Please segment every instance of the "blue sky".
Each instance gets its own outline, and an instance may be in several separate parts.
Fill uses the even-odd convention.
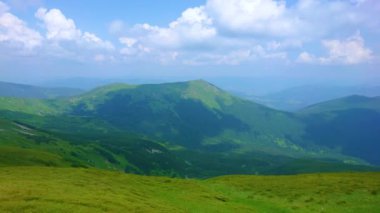
[[[305,83],[315,81],[343,82],[360,84],[367,83],[380,84],[379,56],[380,46],[380,2],[375,0],[294,0],[290,1],[266,0],[208,0],[120,1],[112,0],[106,1],[94,0],[90,1],[0,0],[0,81],[35,82],[53,79],[77,77],[102,78],[132,78],[170,77],[193,78],[224,77],[281,77],[288,81],[304,79]]]

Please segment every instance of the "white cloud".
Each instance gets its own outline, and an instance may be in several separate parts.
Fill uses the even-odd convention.
[[[265,0],[209,0],[206,5],[207,11],[220,27],[232,33],[251,33],[278,36],[287,36],[296,34],[301,23],[296,16],[293,17],[288,14],[285,1]]]
[[[104,41],[98,37],[94,34],[87,32],[85,32],[82,37],[85,42],[89,44],[89,46],[90,48],[93,44],[96,47],[108,50],[113,50],[114,48],[113,44],[112,43],[108,41]]]
[[[151,60],[155,60],[165,64],[178,59],[180,54],[179,53],[193,48],[204,47],[205,44],[217,36],[217,30],[214,28],[213,23],[206,13],[203,6],[201,7],[189,8],[183,12],[179,18],[172,22],[166,27],[153,26],[149,24],[137,24],[130,31],[129,35],[127,36],[120,37],[119,40],[123,47],[120,52],[123,55],[127,56],[128,58],[133,57],[145,58]]]
[[[244,62],[248,62],[268,60],[276,59],[277,60],[287,60],[287,52],[274,51],[267,49],[260,45],[256,45],[249,47],[240,47],[240,49],[235,49],[222,51],[208,52],[204,52],[198,53],[194,55],[188,53],[184,59],[183,58],[183,63],[189,65],[193,65],[197,66],[202,65],[208,65],[212,64],[219,65],[238,65]]]
[[[182,14],[180,18],[170,24],[170,29],[177,33],[179,37],[183,40],[193,41],[197,42],[201,42],[205,40],[213,37],[217,34],[216,30],[213,26],[212,20],[205,11],[204,7],[196,7],[185,10]]]
[[[357,64],[367,62],[371,60],[373,56],[371,50],[365,47],[364,40],[358,32],[357,34],[350,37],[344,40],[326,40],[322,41],[323,46],[328,50],[328,56],[320,58],[322,63],[334,63],[353,64]]]
[[[364,19],[360,16],[365,13],[361,8],[371,0],[340,1],[314,0],[300,0],[289,5],[283,0],[208,0],[205,5],[187,9],[180,16],[166,27],[154,26],[146,23],[136,25],[122,37],[118,40],[124,45],[120,52],[129,57],[137,56],[141,57],[145,56],[152,60],[154,56],[171,55],[167,53],[175,51],[181,54],[175,59],[190,62],[189,64],[197,64],[207,58],[212,62],[231,60],[233,65],[238,61],[234,58],[243,58],[286,59],[289,51],[302,48],[305,43],[317,42],[334,32],[357,29]],[[338,57],[340,62],[353,64],[363,60],[368,52],[364,51],[360,60],[353,59],[348,56],[334,55],[337,51],[331,51],[330,55],[326,60],[336,61]],[[323,60],[305,52],[300,54],[297,61],[310,63]],[[325,41],[323,46],[332,48],[333,43]],[[250,51],[249,57],[245,54],[247,50]]]
[[[207,15],[204,10],[204,7],[196,7],[194,8],[190,8],[184,11],[180,17],[176,20],[170,23],[168,27],[164,28],[147,24],[136,25],[133,30],[136,35],[137,33],[136,39],[144,45],[148,45],[153,47],[170,49],[174,48],[178,48],[190,45],[193,45],[206,42],[210,39],[216,36],[217,32],[213,25],[212,21]]]
[[[0,1],[0,43],[7,43],[11,45],[17,46],[21,46],[21,47],[29,50],[41,45],[43,39],[39,32],[29,28],[26,23],[14,15],[8,12],[9,8],[7,5]]]
[[[99,37],[92,33],[86,32],[82,33],[82,31],[76,27],[74,20],[68,18],[58,9],[54,9],[48,10],[44,8],[39,8],[35,14],[36,18],[42,21],[46,30],[46,38],[54,42],[69,41],[73,42],[79,45],[78,47],[83,47],[89,49],[97,49],[112,50],[115,48],[111,42],[102,40]]]
[[[302,52],[299,56],[297,60],[298,62],[307,63],[333,64],[348,64],[346,65],[358,64],[368,62],[373,58],[373,52],[365,46],[364,40],[361,36],[360,33],[356,33],[356,34],[343,40],[331,39],[333,40],[323,40],[322,45],[328,52],[327,56],[317,57],[307,52]]]
[[[314,63],[316,60],[315,56],[314,56],[307,52],[302,52],[298,57],[297,62],[304,63]]]
[[[139,42],[137,39],[129,37],[121,37],[120,39],[119,37],[119,42],[125,46],[121,48],[120,52],[122,55],[129,56],[142,56],[151,53],[152,50],[150,48],[146,47],[140,43]]]
[[[119,39],[120,43],[121,43],[125,45],[130,48],[131,47],[137,43],[137,40],[133,38],[126,37],[122,37]]]
[[[56,9],[52,9],[48,11],[47,9],[43,8],[39,8],[35,15],[35,16],[43,22],[45,26],[47,31],[46,35],[47,39],[55,40],[59,41],[60,40],[75,40],[79,37],[81,36],[81,31],[77,29],[73,20],[71,19],[66,18],[60,10]]]
[[[380,13],[380,1],[372,0],[351,0],[347,1],[335,0],[299,0],[289,4],[284,0],[207,0],[205,4],[198,7],[189,8],[183,11],[181,15],[166,26],[157,26],[147,23],[137,24],[128,29],[122,20],[113,20],[108,27],[108,32],[119,39],[116,47],[111,42],[104,40],[95,34],[83,30],[78,27],[73,19],[66,17],[61,10],[40,8],[34,15],[40,21],[42,37],[39,32],[28,27],[27,24],[9,12],[9,7],[0,0],[0,42],[19,46],[30,49],[41,46],[39,54],[53,55],[59,57],[90,59],[99,62],[117,58],[124,58],[128,60],[157,61],[162,63],[209,64],[228,64],[232,65],[255,60],[282,60],[288,61],[288,56],[296,52],[301,52],[295,61],[303,63],[338,64],[357,64],[372,60],[377,49],[372,50],[364,45],[364,41],[360,34],[355,35],[345,39],[340,36],[358,29],[366,33],[366,37],[373,39],[368,34],[375,32],[380,33],[380,22],[378,18]],[[317,45],[322,41],[322,47],[326,49],[326,55],[322,56],[315,53]],[[339,39],[321,40],[332,35]],[[41,0],[27,0],[33,3]]]
[[[252,59],[253,55],[252,56],[252,51],[248,49],[241,49],[225,53],[201,53],[194,56],[187,57],[187,58],[183,60],[183,63],[188,65],[197,66],[213,64],[220,65],[237,65],[244,61],[247,61]]]

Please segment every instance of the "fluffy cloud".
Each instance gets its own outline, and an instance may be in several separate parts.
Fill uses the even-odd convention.
[[[125,45],[126,45],[126,47],[130,48],[134,46],[136,44],[137,40],[132,38],[126,37],[122,37],[119,39],[120,43],[121,43]]]
[[[82,33],[82,31],[76,27],[75,22],[71,19],[67,18],[60,10],[54,9],[48,10],[44,8],[39,8],[35,14],[36,18],[37,18],[43,22],[46,29],[46,39],[57,42],[64,41],[72,41],[77,43],[88,48],[98,48],[102,49],[111,50],[115,48],[110,41],[104,41],[98,37],[94,34],[87,32]]]
[[[263,0],[209,0],[206,6],[207,10],[219,26],[233,34],[240,33],[244,34],[249,33],[279,36],[286,36],[293,35],[297,33],[302,23],[296,16],[292,17],[287,10],[285,1]]]
[[[179,38],[179,39],[188,41],[193,42],[202,42],[205,40],[212,38],[217,34],[216,30],[213,26],[213,22],[206,12],[204,7],[196,7],[185,10],[182,14],[177,20],[169,24],[169,29],[173,31]]]
[[[298,57],[297,62],[304,63],[312,63],[316,62],[316,60],[315,56],[314,56],[307,52],[302,52]]]
[[[364,46],[364,40],[358,32],[357,34],[348,38],[344,40],[324,40],[322,43],[324,47],[328,50],[328,57],[323,57],[320,59],[322,63],[336,63],[353,64],[357,64],[369,61],[372,57],[372,51]]]
[[[20,46],[23,48],[30,50],[38,46],[40,46],[43,38],[38,32],[34,30],[29,28],[26,23],[14,15],[8,12],[9,8],[7,5],[0,1],[0,43],[7,43],[14,46]]]
[[[266,60],[279,60],[286,61],[293,60],[304,63],[335,64],[356,64],[363,63],[375,58],[376,47],[367,48],[360,34],[345,38],[344,36],[357,30],[365,33],[365,37],[373,40],[374,36],[380,34],[380,1],[374,0],[352,0],[348,1],[334,0],[299,0],[295,1],[275,0],[207,0],[205,4],[198,7],[189,8],[183,11],[181,15],[166,26],[157,26],[147,23],[137,24],[128,29],[122,20],[115,20],[110,23],[108,30],[111,35],[118,38],[117,46],[110,42],[102,39],[95,34],[79,29],[74,20],[65,16],[63,12],[58,9],[51,9],[39,8],[35,14],[36,19],[41,23],[43,36],[36,30],[29,28],[25,22],[9,12],[9,7],[0,0],[0,43],[29,49],[40,47],[38,53],[42,55],[52,55],[60,57],[91,59],[98,62],[122,59],[133,60],[157,61],[163,63],[180,63],[196,65],[211,64],[229,64],[234,65],[249,61]],[[324,55],[317,53],[319,45],[327,51]],[[327,39],[332,35],[336,39]],[[297,58],[295,54],[301,52]]]
[[[370,61],[373,57],[373,51],[365,47],[364,40],[361,36],[360,33],[356,33],[356,34],[350,37],[343,40],[338,40],[334,39],[330,40],[323,40],[322,44],[326,49],[328,53],[327,56],[317,57],[307,52],[303,52],[299,55],[298,60],[300,62],[306,63],[337,64],[357,64],[364,63]]]
[[[300,0],[296,1],[292,4],[287,4],[286,0],[208,0],[205,7],[205,10],[210,18],[214,21],[217,28],[227,36],[232,36],[247,35],[259,37],[267,36],[266,37],[309,40],[323,37],[333,31],[351,27],[355,28],[361,25],[369,23],[374,23],[373,19],[380,11],[380,3],[375,0],[354,0],[350,1],[328,0]],[[376,24],[378,27],[379,21]]]
[[[104,49],[109,50],[113,50],[114,48],[113,44],[112,43],[108,41],[104,41],[98,37],[94,34],[87,32],[85,32],[82,36],[83,41],[89,44],[89,47],[93,46]]]
[[[128,36],[119,37],[119,41],[123,46],[120,53],[128,58],[135,57],[142,59],[155,60],[165,64],[176,60],[180,58],[180,55],[185,57],[187,51],[205,47],[210,42],[217,37],[217,31],[213,24],[212,20],[205,11],[205,7],[201,6],[201,7],[190,8],[184,11],[179,18],[172,22],[166,27],[153,26],[149,24],[137,24],[130,30]]]
[[[166,27],[153,26],[149,24],[137,24],[118,40],[123,46],[120,52],[130,58],[134,56],[142,57],[144,56],[153,61],[155,54],[160,59],[164,55],[170,56],[174,52],[178,53],[176,59],[191,64],[203,64],[207,59],[211,63],[221,63],[234,64],[256,58],[283,60],[288,58],[287,50],[294,52],[302,48],[304,44],[318,42],[322,39],[332,34],[345,33],[368,27],[365,23],[370,23],[368,16],[376,16],[377,9],[368,10],[369,3],[375,5],[373,0],[332,1],[324,0],[299,0],[287,5],[285,0],[208,0],[205,5],[188,9],[183,12],[179,18],[172,22]],[[354,39],[356,41],[338,40],[324,41],[323,45],[328,51],[328,56],[318,58],[305,51],[299,55],[297,62],[318,63],[337,63],[352,64],[364,62],[372,53],[361,44],[362,40]],[[353,49],[355,45],[357,53],[345,55],[338,50]],[[372,21],[372,27],[377,26],[377,22]]]
[[[47,39],[56,40],[75,40],[79,37],[81,36],[81,31],[77,29],[73,20],[65,17],[60,10],[56,9],[52,9],[48,11],[48,10],[44,8],[39,8],[35,15],[35,16],[42,21],[45,25],[47,31],[46,35]]]
[[[135,39],[144,45],[150,46],[153,48],[161,48],[168,49],[179,48],[198,44],[206,42],[216,36],[217,32],[213,25],[212,21],[205,12],[204,7],[196,7],[185,10],[180,17],[176,20],[170,23],[168,27],[164,28],[147,24],[140,24],[135,26],[132,30],[132,34],[134,34]]]

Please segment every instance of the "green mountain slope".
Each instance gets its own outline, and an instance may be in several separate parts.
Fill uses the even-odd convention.
[[[306,137],[307,125],[296,115],[270,109],[261,105],[237,98],[204,81],[185,82],[153,85],[135,85],[115,84],[100,88],[72,98],[48,100],[36,99],[2,98],[0,104],[0,117],[10,125],[21,124],[57,141],[61,141],[69,147],[66,152],[52,152],[66,159],[69,153],[84,166],[104,168],[142,174],[175,175],[185,177],[207,177],[228,174],[290,174],[307,172],[365,170],[374,170],[362,160],[348,155],[343,155],[333,147],[313,143],[314,137]],[[23,139],[9,131],[5,131],[3,137],[11,141],[22,141],[11,146],[15,147],[23,147],[33,141]],[[58,151],[60,143],[40,143],[37,139],[40,148],[27,147],[36,151],[49,151],[44,147],[55,146]],[[74,155],[77,151],[83,154],[79,157]],[[0,138],[0,144],[5,141]]]
[[[114,126],[128,131],[135,132],[157,139],[166,141],[189,148],[212,151],[223,151],[235,149],[242,151],[253,149],[257,150],[291,154],[301,154],[303,150],[295,145],[302,130],[302,124],[287,113],[276,111],[254,103],[237,98],[204,81],[191,81],[189,82],[152,85],[129,86],[113,85],[101,88],[87,94],[72,99],[73,106],[72,114],[78,116],[97,117],[110,123]],[[283,143],[284,145],[279,145],[279,141]]]
[[[317,144],[339,150],[345,154],[361,158],[373,164],[380,165],[380,97],[371,98],[360,96],[350,96],[348,97],[327,102],[311,106],[300,111],[299,114],[307,124],[305,139],[306,138],[312,139]]]
[[[83,91],[79,89],[67,88],[46,88],[34,86],[4,82],[0,82],[0,97],[9,97],[32,98],[37,98],[44,99],[62,97],[74,96],[83,93]]]
[[[0,169],[0,196],[0,211],[5,212],[159,212],[320,212],[378,212],[380,199],[380,173],[361,173],[323,174],[288,176],[228,176],[205,180],[174,179],[161,177],[152,177],[132,175],[89,169],[26,167],[9,167]]]
[[[45,166],[66,167],[94,167],[98,168],[144,174],[177,175],[182,171],[183,162],[178,161],[176,157],[168,152],[165,148],[154,142],[130,135],[114,132],[114,137],[106,137],[95,132],[90,132],[72,135],[66,134],[64,130],[61,132],[51,132],[37,128],[28,124],[0,119],[0,166],[36,166],[41,165]],[[153,149],[157,154],[152,154]],[[87,130],[83,128],[79,130]]]

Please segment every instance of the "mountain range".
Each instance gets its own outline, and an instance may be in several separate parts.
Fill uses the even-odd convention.
[[[345,97],[353,95],[358,95],[362,96],[373,97],[380,96],[380,86],[342,86],[320,85],[305,85],[303,86],[292,87],[274,92],[259,95],[252,92],[234,92],[238,95],[242,97],[265,105],[276,109],[295,112],[311,105],[316,104],[327,101]]]
[[[310,172],[360,170],[376,170],[380,163],[380,99],[360,96],[352,96],[314,105],[293,113],[276,110],[235,96],[203,80],[185,82],[141,85],[111,84],[75,96],[45,99],[39,98],[0,97],[0,151],[4,164],[22,165],[26,164],[39,165],[93,167],[124,171],[133,173],[190,177],[207,177],[228,174],[284,174]]]
[[[33,86],[29,85],[12,83],[4,82],[0,82],[0,97],[9,97],[30,98],[49,99],[53,98],[66,97],[78,95],[84,92],[83,90],[79,89],[61,87],[63,88],[52,88]]]

